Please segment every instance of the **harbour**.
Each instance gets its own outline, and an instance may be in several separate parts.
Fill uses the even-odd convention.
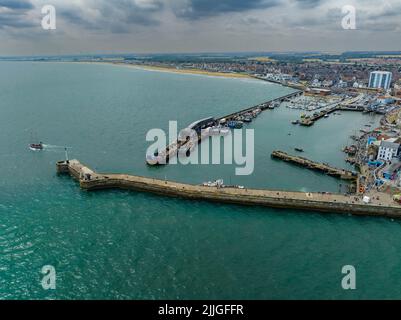
[[[289,94],[264,102],[252,107],[248,107],[242,110],[217,118],[210,117],[194,122],[186,128],[195,131],[197,135],[195,138],[197,144],[201,143],[203,139],[209,136],[208,131],[204,130],[212,130],[215,128],[221,128],[224,130],[228,128],[242,128],[243,122],[251,122],[251,119],[258,116],[260,112],[278,107],[282,102],[290,100],[292,98],[297,97],[303,94],[303,91],[297,90]],[[148,156],[146,160],[148,165],[167,165],[171,158],[176,156],[180,152],[185,155],[189,156],[194,143],[193,139],[188,139],[192,137],[185,136],[187,137],[175,141],[169,145],[163,150],[159,151],[157,154]]]
[[[15,301],[81,300],[90,301],[129,301],[144,318],[238,316],[251,319],[271,309],[263,301],[328,300],[387,300],[400,298],[401,278],[401,94],[401,11],[400,0],[338,2],[327,1],[151,0],[68,1],[0,0],[0,299]]]
[[[327,253],[324,264],[337,274],[339,256],[347,261],[370,261],[381,261],[392,258],[385,249],[399,241],[398,219],[374,217],[352,217],[351,213],[329,214],[307,210],[209,201],[118,189],[87,191],[81,189],[72,178],[56,175],[55,162],[64,158],[64,148],[51,148],[36,152],[28,150],[31,127],[44,144],[70,147],[68,156],[89,165],[96,172],[114,172],[195,186],[221,178],[229,185],[243,186],[248,189],[289,191],[326,197],[339,193],[339,185],[347,182],[320,173],[272,160],[270,156],[275,149],[292,154],[296,146],[304,149],[302,156],[340,168],[353,170],[344,160],[342,150],[355,130],[374,120],[373,129],[378,125],[380,118],[356,112],[317,121],[313,127],[292,126],[290,122],[299,116],[299,111],[281,107],[261,112],[256,120],[243,126],[255,130],[255,173],[248,177],[234,176],[234,167],[229,165],[205,165],[199,166],[171,165],[158,168],[146,165],[144,158],[146,147],[145,135],[149,128],[164,128],[173,115],[182,126],[211,115],[219,118],[241,109],[291,93],[286,88],[261,82],[150,72],[117,66],[57,63],[4,63],[0,83],[4,89],[0,120],[2,130],[11,133],[0,137],[4,151],[1,155],[1,234],[3,243],[1,298],[104,299],[162,299],[211,297],[244,298],[275,298],[277,292],[270,289],[279,284],[281,294],[296,298],[333,297],[332,287],[328,285],[318,292],[302,290],[315,281],[325,283],[327,276],[319,272],[322,265],[319,255],[322,251]],[[56,292],[33,290],[41,266],[50,263],[58,267],[60,280]],[[290,289],[285,286],[286,279],[294,276],[293,266],[298,266],[299,282]],[[367,278],[369,296],[376,297],[376,278]],[[20,79],[48,88],[45,92],[27,85]],[[130,280],[124,287],[112,285],[121,278]],[[315,269],[303,267],[305,262],[316,265]],[[271,281],[270,273],[276,274],[276,282]],[[15,90],[13,83],[18,83],[20,90]],[[377,248],[374,255],[367,248]]]

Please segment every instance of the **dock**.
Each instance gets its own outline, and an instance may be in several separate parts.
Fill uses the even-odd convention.
[[[296,156],[290,155],[282,151],[272,151],[271,158],[278,159],[298,165],[309,169],[321,172],[330,176],[336,177],[345,180],[358,180],[358,173],[354,172],[343,169],[339,169],[331,166],[327,164],[314,161],[308,159],[303,157]]]
[[[300,125],[305,126],[311,126],[318,120],[338,110],[338,107],[336,106],[325,110],[320,111],[319,113],[310,117],[302,119],[300,122]]]
[[[334,112],[339,111],[354,111],[361,112],[366,111],[364,107],[356,103],[360,97],[359,95],[358,97],[348,100],[350,101],[340,103],[335,105],[335,106],[322,110],[321,111],[316,113],[311,116],[301,119],[299,123],[302,126],[311,126],[317,121],[322,118],[327,116]]]
[[[280,103],[292,98],[302,95],[304,91],[298,90],[290,94],[273,99],[267,101],[259,104],[255,106],[245,108],[239,111],[214,119],[214,125],[219,124],[222,120],[229,121],[234,120],[235,118],[256,110],[259,109],[263,111],[270,109],[270,106],[276,103]],[[158,155],[162,158],[162,161],[157,162],[157,165],[164,165],[168,164],[169,160],[178,154],[179,149],[184,146],[190,141],[181,141],[177,140],[170,144],[165,149],[160,151]],[[202,142],[203,138],[199,136],[198,143]]]
[[[123,174],[99,174],[76,160],[69,161],[59,161],[56,165],[58,174],[68,174],[78,181],[82,189],[89,191],[109,189],[119,189],[130,190],[186,199],[227,203],[250,206],[259,206],[303,210],[307,212],[315,211],[325,213],[338,213],[380,217],[401,218],[401,207],[390,200],[372,198],[371,203],[363,203],[361,196],[321,193],[280,191],[227,187],[213,187],[187,184],[170,181]]]

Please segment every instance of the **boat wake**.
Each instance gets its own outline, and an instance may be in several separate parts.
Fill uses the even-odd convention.
[[[38,144],[30,144],[29,146],[30,150],[35,151],[40,151],[45,150],[49,152],[60,152],[67,151],[67,149],[72,149],[71,147],[61,146],[46,144],[40,143]]]
[[[63,150],[67,148],[67,149],[71,149],[71,147],[61,146],[47,144],[43,144],[43,147],[47,149],[63,149]]]

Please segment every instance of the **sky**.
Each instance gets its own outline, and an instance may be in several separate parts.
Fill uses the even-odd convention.
[[[401,50],[401,0],[146,0],[0,0],[0,55],[47,55],[101,53],[162,53],[278,51],[315,51],[332,52],[376,50],[389,51]],[[46,30],[42,29],[42,8],[46,5],[53,5],[56,10],[56,30]],[[343,29],[342,20],[347,13],[341,10],[346,5],[354,6],[356,15],[355,29]]]

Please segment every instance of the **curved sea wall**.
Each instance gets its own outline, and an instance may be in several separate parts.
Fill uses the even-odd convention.
[[[300,209],[307,211],[331,212],[370,216],[378,216],[396,218],[401,218],[401,207],[396,205],[385,205],[378,201],[367,204],[364,203],[360,197],[336,194],[318,193],[310,193],[266,190],[212,187],[193,185],[129,175],[113,174],[99,174],[94,172],[80,163],[76,160],[71,160],[68,164],[64,162],[58,162],[57,167],[59,173],[68,173],[78,180],[82,189],[90,191],[108,189],[118,189],[131,190],[156,194],[166,196],[209,201],[228,203],[252,206],[254,205],[278,208]]]

